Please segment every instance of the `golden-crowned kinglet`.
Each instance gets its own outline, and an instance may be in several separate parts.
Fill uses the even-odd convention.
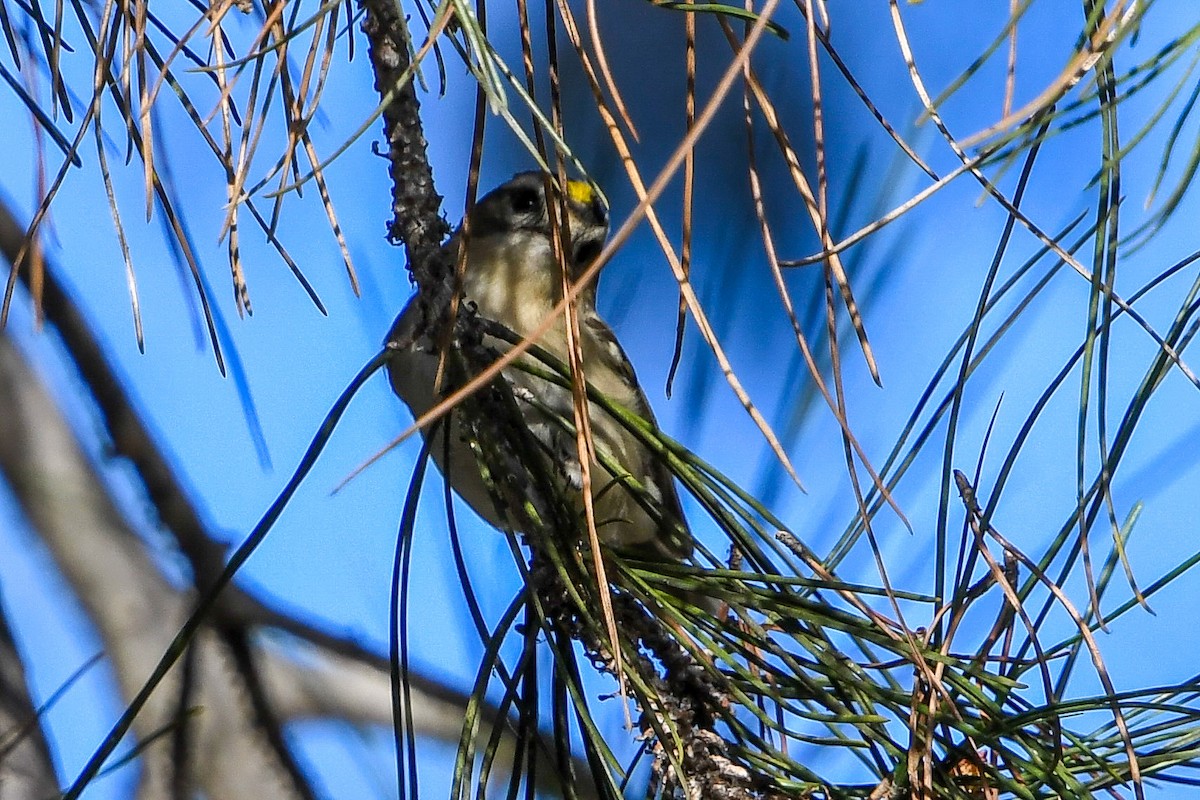
[[[471,211],[465,237],[461,227],[446,244],[449,263],[456,263],[466,242],[465,270],[462,275],[462,302],[472,304],[480,317],[496,322],[523,338],[542,323],[563,296],[563,267],[574,280],[600,253],[608,231],[607,216],[599,195],[586,182],[567,182],[564,221],[557,187],[548,199],[545,188],[557,183],[541,172],[520,173],[482,198]],[[595,518],[601,542],[622,552],[651,559],[677,561],[690,556],[692,544],[672,478],[662,461],[619,421],[595,402],[589,402],[589,422],[598,457],[591,470]],[[572,397],[570,390],[522,370],[516,362],[501,373],[512,388],[520,414],[533,437],[557,467],[564,492],[574,492],[569,504],[578,512],[580,537],[585,535]],[[577,308],[585,378],[597,392],[653,424],[653,414],[629,361],[610,328],[596,313],[594,282],[578,295]],[[395,322],[388,339],[408,345],[395,354],[389,366],[391,385],[418,418],[447,394],[434,386],[440,358],[437,332],[417,330],[423,316],[415,297]],[[484,519],[499,527],[519,527],[519,521],[506,514],[483,479],[471,443],[463,438],[467,427],[454,423],[437,427],[438,439],[430,447],[433,460],[445,474],[447,452],[450,459],[449,480],[454,490]],[[561,314],[537,344],[562,363],[568,363],[566,323]],[[562,266],[554,256],[548,203],[555,203],[555,215],[570,234]],[[485,336],[484,344],[502,352],[512,346],[498,337]],[[624,470],[642,488],[634,489],[619,477]],[[528,352],[517,361],[538,363]]]

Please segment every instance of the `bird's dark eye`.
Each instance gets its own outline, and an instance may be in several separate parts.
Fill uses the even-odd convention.
[[[516,188],[511,193],[511,206],[514,212],[521,213],[529,213],[538,210],[540,203],[540,198],[539,194],[536,190],[527,188]]]

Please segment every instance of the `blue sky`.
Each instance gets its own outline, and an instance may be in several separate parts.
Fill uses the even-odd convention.
[[[383,241],[391,201],[385,163],[369,151],[374,129],[327,171],[331,191],[364,291],[354,298],[314,193],[288,205],[281,234],[330,311],[323,317],[248,225],[242,229],[254,317],[238,320],[218,235],[224,186],[170,113],[165,123],[206,275],[246,373],[274,467],[259,465],[232,381],[219,376],[210,352],[189,321],[191,301],[161,240],[157,221],[141,223],[141,171],[129,168],[115,175],[137,262],[147,351],[137,352],[120,257],[91,155],[57,204],[51,256],[61,265],[213,531],[231,544],[241,540],[276,494],[335,397],[377,347],[410,292],[401,250]],[[361,393],[301,493],[240,577],[288,605],[384,648],[394,535],[417,446],[409,442],[333,496],[330,489],[409,424],[409,417],[380,376]],[[844,348],[851,423],[875,462],[881,464],[933,370],[970,317],[1004,218],[971,181],[962,179],[877,238],[862,256],[864,273],[881,281],[865,315],[885,386],[874,388],[854,347]],[[744,137],[736,94],[702,145],[695,268],[701,295],[720,324],[735,367],[770,420],[782,423],[805,383],[783,381],[794,349],[745,207]],[[752,490],[762,486],[767,449],[691,330],[674,400],[662,393],[674,330],[674,282],[644,225],[602,278],[600,301],[636,366],[664,429]],[[1145,583],[1194,550],[1196,390],[1175,374],[1167,380],[1115,485],[1121,515],[1138,499],[1147,503],[1129,552]],[[955,466],[972,472],[994,408],[1000,409],[984,468],[985,488],[1036,396],[1083,336],[1088,285],[1064,270],[970,389]],[[9,501],[0,493],[0,591],[32,668],[35,691],[43,699],[99,647]],[[1009,537],[1034,550],[1057,530],[1072,509],[1078,377],[1051,404],[1012,480],[996,524]],[[891,170],[892,150],[830,69],[826,81],[831,203],[854,206],[844,235],[868,220],[874,202],[888,209],[926,185],[915,169]],[[672,50],[654,47],[666,12],[645,6],[603,29],[644,142],[636,150],[652,175],[683,128]],[[412,626],[416,665],[461,687],[469,682],[480,647],[459,621],[463,612],[435,501],[422,512],[413,590],[427,624]],[[1191,675],[1200,643],[1189,620],[1196,582],[1190,576],[1152,603],[1157,614],[1132,613],[1101,640],[1119,687],[1150,685]],[[831,547],[854,512],[837,430],[826,410],[818,408],[789,452],[809,493],[782,483],[773,507],[816,551]],[[952,168],[954,158],[930,126],[908,129],[918,109],[883,8],[832,7],[839,48],[892,121],[908,131],[936,170]],[[903,7],[918,62],[930,86],[939,90],[970,62],[1003,23],[1004,9],[928,2]],[[893,582],[928,591],[941,451],[933,446],[896,493],[914,530],[884,514],[877,530]],[[1025,210],[1051,232],[1093,205],[1097,130],[1094,124],[1054,139],[1044,150]],[[460,216],[470,138],[471,83],[451,59],[446,97],[426,96],[425,121],[434,168],[450,219]],[[98,668],[47,715],[65,777],[73,777],[119,708],[94,702],[108,678]],[[1034,95],[1068,57],[1056,31],[1078,27],[1076,3],[1041,2],[1021,28],[1018,104]],[[807,86],[787,73],[803,62],[803,24],[791,13],[792,41],[767,41],[759,68],[793,130],[810,167]],[[368,64],[361,50],[353,63],[337,65],[318,127],[331,150],[373,106]],[[1130,291],[1192,249],[1196,204],[1190,199],[1158,238],[1123,261],[1117,287]],[[34,333],[21,301],[10,325],[95,448],[93,419],[48,337]],[[504,539],[474,521],[467,534],[473,571],[491,587],[484,609],[495,615],[517,587]],[[10,95],[0,95],[11,159],[0,175],[0,191],[28,211],[33,184],[28,122]],[[955,133],[965,135],[999,118],[1003,75],[998,60],[944,109]],[[580,113],[576,149],[608,189],[618,223],[634,205],[601,131]],[[1152,352],[1145,336],[1126,323],[1118,331],[1116,355],[1113,405],[1119,410]],[[1159,131],[1126,163],[1126,229],[1140,216],[1165,135]],[[1137,45],[1117,60],[1126,69],[1191,20],[1186,2],[1157,2]],[[491,186],[532,165],[493,117],[481,186]],[[774,219],[784,257],[805,256],[817,246],[795,203],[776,187]],[[1165,329],[1191,272],[1148,299],[1144,315]],[[702,25],[703,78],[710,82],[729,52],[712,25]],[[344,731],[323,729],[303,736],[307,752],[326,754],[347,747]],[[1131,137],[1155,108],[1151,98],[1133,98],[1123,109],[1123,131]],[[856,198],[844,195],[852,160],[865,151],[869,178]],[[1008,275],[1037,245],[1020,230],[1001,274]],[[323,772],[331,797],[355,796],[338,765]],[[878,582],[871,560],[860,550],[845,577]],[[387,734],[382,731],[372,757],[379,771],[388,769]],[[122,778],[100,783],[89,797],[121,796]],[[799,298],[817,285],[802,271],[788,279]],[[498,20],[496,39],[511,54],[517,37]],[[678,182],[662,208],[669,219],[678,202]],[[131,513],[142,514],[136,494],[123,488]],[[128,488],[129,476],[116,464],[112,482]],[[761,128],[755,146],[765,155],[770,141]],[[1015,169],[1001,180],[1011,192]]]

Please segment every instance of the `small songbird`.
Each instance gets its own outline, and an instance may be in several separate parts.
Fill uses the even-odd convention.
[[[465,241],[466,251],[462,301],[475,307],[479,316],[503,325],[522,339],[542,323],[563,296],[563,268],[573,281],[601,251],[608,232],[607,216],[600,197],[587,182],[566,182],[566,220],[562,220],[559,191],[544,172],[520,173],[482,198],[471,211],[465,236],[461,227],[445,245],[450,263],[456,263]],[[589,402],[588,414],[597,460],[591,467],[591,487],[597,531],[602,543],[622,553],[653,560],[680,561],[692,553],[692,538],[685,523],[672,477],[660,459],[599,404]],[[534,440],[554,462],[571,507],[577,511],[580,539],[586,537],[576,437],[571,391],[513,365],[503,370],[523,420]],[[653,414],[629,361],[608,325],[596,314],[594,282],[578,295],[577,310],[585,380],[600,394],[653,424]],[[417,331],[423,315],[415,297],[394,323],[388,341],[408,345],[396,352],[388,368],[393,389],[419,418],[447,393],[434,385],[439,367],[439,340],[433,331]],[[466,426],[435,427],[440,433],[430,449],[435,463],[445,473],[445,454],[449,449],[451,486],[480,516],[497,527],[518,527],[518,522],[505,514],[482,476],[475,452],[464,438]],[[569,362],[565,319],[561,314],[537,344],[564,364]],[[563,265],[555,258],[548,204],[569,233]],[[605,456],[641,486],[636,489],[600,463]],[[496,337],[485,336],[484,344],[502,353],[512,345]],[[520,360],[546,368],[527,352]]]

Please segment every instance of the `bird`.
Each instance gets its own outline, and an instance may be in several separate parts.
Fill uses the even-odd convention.
[[[444,246],[448,263],[456,264],[465,247],[461,302],[523,339],[545,320],[563,296],[563,269],[572,282],[597,258],[608,236],[608,216],[601,196],[588,182],[569,180],[562,189],[547,172],[521,172],[480,199]],[[678,563],[690,558],[694,542],[684,517],[673,478],[662,459],[599,404],[589,400],[588,418],[597,457],[590,470],[595,525],[601,545],[621,554],[652,561]],[[572,391],[521,369],[514,362],[500,373],[511,388],[522,421],[535,441],[554,463],[560,478],[555,483],[575,512],[580,540],[587,535],[575,433]],[[585,379],[597,392],[658,428],[651,408],[628,358],[613,332],[596,311],[595,280],[577,296],[577,316]],[[418,419],[447,395],[446,388],[437,386],[441,348],[438,333],[421,329],[424,315],[416,295],[396,319],[387,340],[399,346],[388,364],[391,387]],[[443,431],[430,447],[431,457],[444,476],[448,470],[450,487],[481,517],[496,528],[515,528],[519,522],[506,512],[484,478],[467,430],[453,415],[449,426],[423,428],[422,437]],[[561,363],[569,363],[566,322],[562,313],[536,344]],[[561,264],[555,254],[550,210],[560,219],[563,206],[568,237]],[[501,354],[513,346],[502,338],[485,334],[483,344]],[[622,469],[642,486],[639,491],[621,480]],[[528,351],[519,359],[545,368]],[[616,472],[599,463],[607,460]]]

